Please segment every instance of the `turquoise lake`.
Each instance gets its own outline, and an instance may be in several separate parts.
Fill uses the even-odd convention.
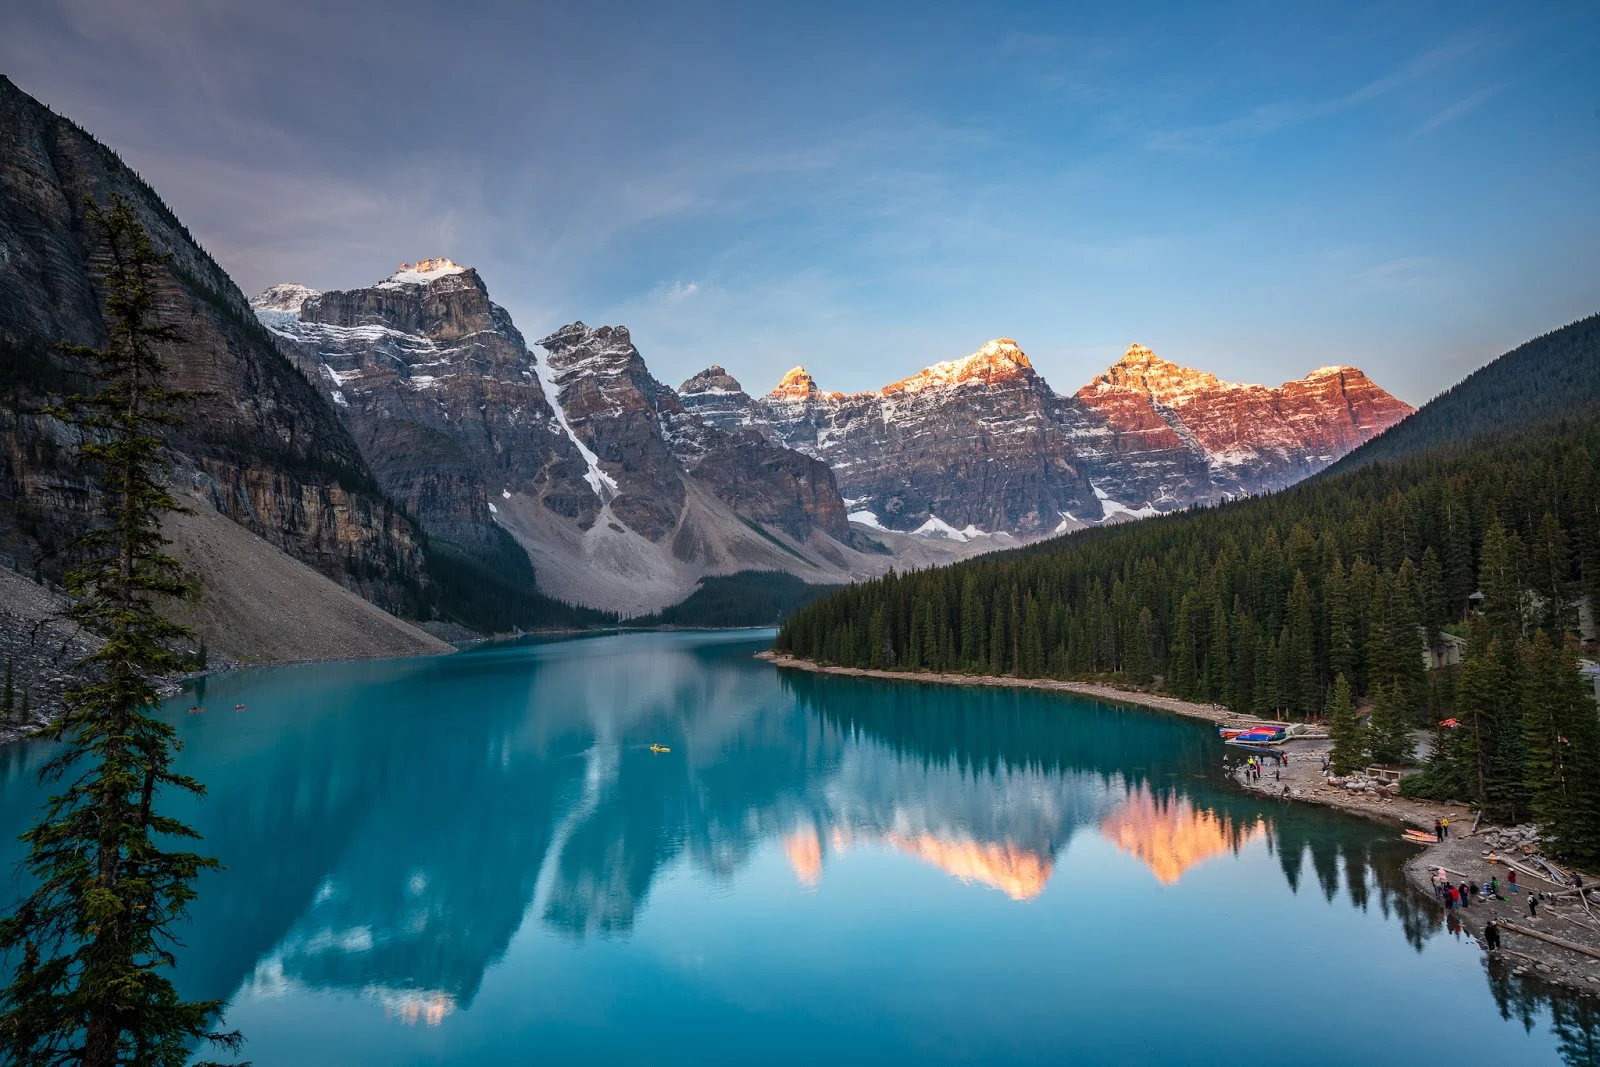
[[[771,632],[622,634],[495,646],[446,657],[255,670],[209,677],[171,705],[186,747],[180,766],[209,784],[209,798],[183,809],[227,869],[204,878],[177,974],[185,996],[224,999],[257,1067],[315,1064],[1108,1064],[1597,1063],[1600,1017],[1590,1001],[1555,1000],[1486,968],[1478,948],[1405,885],[1400,866],[1412,853],[1393,829],[1234,790],[1223,768],[1231,754],[1204,723],[1057,694],[888,683],[780,672],[754,657]],[[0,749],[0,862],[11,871],[38,801],[42,746]]]

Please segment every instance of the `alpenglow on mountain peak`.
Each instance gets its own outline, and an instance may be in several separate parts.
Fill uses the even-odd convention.
[[[399,268],[379,285],[383,287],[393,287],[401,285],[426,285],[443,277],[464,273],[469,269],[445,257],[420,259],[414,264],[402,263]]]
[[[1033,375],[1031,364],[1016,342],[1008,338],[998,338],[988,342],[975,352],[963,357],[929,366],[917,374],[885,386],[881,391],[885,395],[898,392],[913,392],[931,388],[956,386],[971,382],[980,382],[986,385]]]

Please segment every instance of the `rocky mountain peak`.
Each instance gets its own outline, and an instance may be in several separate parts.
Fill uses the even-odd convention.
[[[769,395],[776,398],[802,399],[815,396],[820,392],[808,371],[802,366],[797,366],[786,373],[782,379]]]
[[[306,300],[321,295],[321,292],[296,283],[285,283],[272,286],[250,299],[249,304],[255,310],[260,310],[297,313]]]
[[[1131,390],[1145,394],[1164,404],[1200,393],[1237,387],[1230,383],[1225,383],[1212,374],[1191,369],[1160,358],[1150,349],[1134,342],[1114,365],[1079,391],[1079,397],[1107,391]]]
[[[551,366],[563,375],[572,373],[605,375],[643,369],[643,362],[632,342],[626,326],[603,326],[592,329],[579,320],[564,327],[537,342],[548,353]]]
[[[378,283],[380,287],[391,288],[406,286],[427,285],[444,277],[465,273],[469,268],[457,264],[447,258],[439,257],[419,260],[414,264],[402,263],[398,269],[384,281]]]
[[[742,385],[720,365],[714,364],[682,383],[678,391],[682,395],[714,393],[743,394]]]
[[[1014,341],[1008,338],[999,338],[988,342],[975,352],[959,359],[937,363],[912,376],[884,387],[881,392],[886,395],[901,392],[916,392],[930,388],[946,388],[973,382],[989,385],[1034,376],[1030,361]]]

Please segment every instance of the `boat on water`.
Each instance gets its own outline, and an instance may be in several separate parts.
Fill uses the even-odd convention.
[[[652,744],[650,747],[650,751],[654,753],[667,753],[671,751],[668,746],[657,744]]]

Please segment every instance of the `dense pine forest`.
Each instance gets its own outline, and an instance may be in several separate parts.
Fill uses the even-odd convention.
[[[1016,552],[854,585],[795,613],[777,636],[777,650],[831,664],[901,671],[930,670],[1027,677],[1102,678],[1273,717],[1317,717],[1328,711],[1337,735],[1336,760],[1345,767],[1411,758],[1411,728],[1450,720],[1426,772],[1407,780],[1410,791],[1474,800],[1497,820],[1539,819],[1551,825],[1564,856],[1600,860],[1600,719],[1585,692],[1576,657],[1582,599],[1600,605],[1600,420],[1592,415],[1446,446],[1397,462],[1379,462],[1277,494],[1120,526],[1077,533]]]

